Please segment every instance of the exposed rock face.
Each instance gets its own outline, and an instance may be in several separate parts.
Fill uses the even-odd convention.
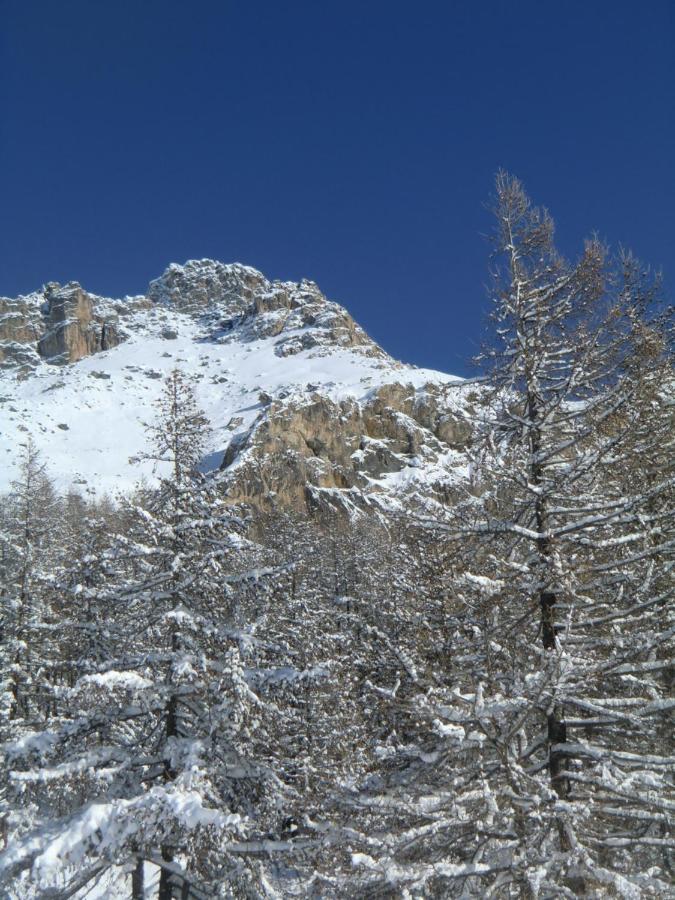
[[[253,268],[237,264],[228,265],[211,260],[189,260],[185,265],[171,264],[161,276],[150,283],[147,296],[153,303],[169,305],[183,312],[202,313],[218,309],[221,314],[235,316],[244,314],[249,308],[255,294],[265,290],[270,284],[262,274]]]
[[[98,351],[109,349],[119,344],[122,338],[116,323],[95,312],[92,298],[76,283],[71,283],[63,287],[49,285],[46,289],[46,320],[47,330],[38,343],[38,351],[41,357],[52,363],[62,364],[75,362]]]
[[[42,360],[57,365],[72,363],[92,354],[116,346],[126,335],[119,323],[120,311],[114,302],[88,294],[76,281],[63,286],[53,283],[46,285],[42,291],[16,299],[0,298],[0,365],[4,368],[16,368],[24,374]]]
[[[187,314],[202,324],[205,338],[223,343],[233,340],[254,341],[262,338],[280,336],[275,351],[280,356],[289,356],[310,348],[362,346],[372,356],[385,355],[341,306],[327,300],[314,282],[271,282],[255,269],[239,264],[225,264],[208,260],[192,260],[183,265],[172,264],[161,276],[150,283],[146,296],[112,300],[87,293],[76,281],[63,286],[51,282],[38,292],[14,299],[0,298],[0,366],[27,372],[42,360],[57,365],[68,364],[100,351],[112,348],[125,339],[133,321],[128,321],[136,310],[165,308]],[[170,340],[176,334],[167,328],[164,336]]]
[[[450,411],[447,395],[449,389],[430,384],[418,391],[411,385],[393,383],[380,387],[366,403],[348,400],[337,403],[317,393],[301,401],[297,398],[274,401],[263,410],[248,432],[235,437],[226,451],[221,468],[228,473],[228,493],[233,500],[260,507],[281,505],[301,511],[315,504],[322,490],[351,491],[351,502],[366,502],[387,488],[388,476],[411,469],[431,468],[441,460],[458,456],[470,441],[471,431],[470,423],[471,405],[464,402],[460,410]],[[440,496],[448,489],[440,476],[437,486],[432,482],[424,486]]]
[[[343,307],[328,300],[313,281],[289,282],[269,281],[257,270],[238,264],[225,264],[206,259],[189,261],[183,266],[173,264],[149,286],[148,299],[157,305],[165,305],[200,317],[204,323],[206,336],[225,343],[229,340],[250,341],[279,335],[276,351],[279,356],[288,356],[313,347],[364,346],[373,356],[383,353],[356,323]]]

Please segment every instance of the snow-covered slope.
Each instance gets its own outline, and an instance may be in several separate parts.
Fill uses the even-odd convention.
[[[336,451],[320,432],[332,427],[338,440],[346,422],[350,436],[339,463],[362,473],[352,486],[343,477],[340,486],[383,491],[419,479],[438,478],[461,462],[452,448],[448,421],[465,417],[465,390],[459,378],[398,363],[368,338],[343,308],[326,300],[314,283],[270,283],[255,269],[203,260],[172,266],[150,286],[146,300],[134,297],[125,316],[123,301],[103,301],[108,309],[123,310],[113,325],[121,343],[107,350],[96,344],[94,353],[69,364],[54,364],[34,355],[30,369],[8,366],[0,377],[1,490],[6,490],[16,473],[21,441],[31,434],[60,488],[102,493],[129,489],[142,477],[153,479],[152,463],[133,461],[145,448],[144,423],[152,420],[165,375],[176,367],[195,377],[198,400],[212,424],[210,451],[204,468],[219,469],[226,455],[230,473],[246,478],[245,463],[257,449],[267,455],[291,450],[316,461],[302,475],[320,487],[336,483],[309,470],[334,465]],[[304,423],[300,446],[283,447],[284,421],[299,413]],[[428,434],[402,444],[398,431],[426,429]],[[371,424],[376,417],[398,421],[385,427],[382,436]],[[323,421],[308,417],[298,411],[315,408],[323,404]],[[270,433],[270,418],[277,424],[274,448],[259,435]]]

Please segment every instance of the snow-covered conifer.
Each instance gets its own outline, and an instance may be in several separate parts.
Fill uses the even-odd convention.
[[[98,607],[99,627],[106,630],[105,656],[88,660],[88,667],[64,693],[64,715],[48,727],[4,746],[13,788],[37,808],[32,829],[13,835],[2,862],[5,883],[37,884],[37,890],[59,889],[66,895],[100,879],[130,877],[135,897],[140,897],[147,864],[159,875],[158,898],[166,900],[182,890],[184,896],[233,896],[251,882],[257,868],[244,862],[262,849],[269,825],[278,815],[278,783],[271,771],[251,756],[250,746],[264,738],[267,712],[245,679],[239,639],[226,616],[228,576],[235,570],[244,544],[237,521],[227,510],[214,485],[197,472],[205,437],[206,421],[196,405],[191,385],[179,372],[172,373],[161,401],[157,422],[150,427],[151,453],[165,465],[157,491],[144,492],[145,504],[127,510],[127,529],[107,550],[115,581],[113,591],[106,587],[106,610]],[[88,630],[88,640],[96,642],[96,631]]]
[[[44,613],[45,579],[54,566],[57,543],[54,533],[55,517],[58,500],[45,463],[31,438],[22,445],[19,474],[13,483],[11,493],[3,499],[2,544],[2,608],[0,612],[2,635],[2,683],[0,707],[6,720],[25,719],[38,712],[39,701],[38,674],[41,669],[40,647],[43,636],[41,626]]]
[[[449,662],[452,690],[432,688],[419,697],[418,716],[428,724],[430,762],[389,782],[389,796],[370,801],[390,822],[394,813],[408,822],[393,839],[355,857],[366,886],[392,880],[413,894],[571,896],[586,892],[624,896],[661,896],[669,879],[665,849],[673,845],[663,830],[673,798],[669,774],[673,752],[658,738],[672,705],[662,673],[672,665],[672,625],[666,613],[672,596],[672,478],[657,465],[642,477],[640,467],[668,438],[667,403],[672,401],[672,358],[655,337],[648,309],[652,293],[626,257],[615,267],[598,241],[590,241],[577,264],[567,263],[555,250],[551,217],[532,206],[518,180],[501,172],[497,180],[497,250],[494,299],[495,341],[485,355],[493,388],[472,453],[478,483],[456,510],[454,524],[443,526],[456,542],[455,607],[445,626],[452,634]]]

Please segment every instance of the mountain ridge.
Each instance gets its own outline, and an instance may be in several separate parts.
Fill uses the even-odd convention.
[[[164,377],[175,367],[183,370],[195,381],[197,397],[212,425],[212,443],[203,468],[219,470],[232,496],[250,503],[304,506],[326,492],[363,503],[365,497],[379,500],[415,490],[442,495],[444,482],[455,477],[465,462],[457,451],[468,441],[472,411],[466,383],[453,376],[400,363],[375,343],[341,305],[327,299],[314,282],[271,281],[252,267],[204,259],[171,265],[149,285],[147,294],[116,300],[87,293],[77,282],[47,285],[42,291],[13,300],[3,299],[0,341],[4,362],[0,419],[8,484],[23,435],[31,433],[61,488],[91,491],[127,490],[140,478],[152,479],[158,473],[146,464],[128,464],[142,452],[144,423],[150,418]]]

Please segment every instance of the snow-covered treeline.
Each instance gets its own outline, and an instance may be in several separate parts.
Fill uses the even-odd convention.
[[[175,370],[147,429],[147,459],[162,461],[163,480],[115,502],[56,495],[41,455],[26,441],[19,476],[0,506],[1,645],[0,885],[6,897],[256,898],[261,897],[668,897],[673,893],[673,616],[675,543],[674,394],[671,320],[658,306],[658,286],[629,254],[613,260],[599,241],[590,241],[575,264],[557,254],[549,214],[532,206],[518,180],[502,173],[497,178],[492,337],[482,358],[487,380],[477,397],[466,479],[441,509],[411,502],[404,514],[379,507],[324,508],[301,516],[280,508],[263,512],[229,505],[217,475],[198,474],[208,427],[187,377]]]

